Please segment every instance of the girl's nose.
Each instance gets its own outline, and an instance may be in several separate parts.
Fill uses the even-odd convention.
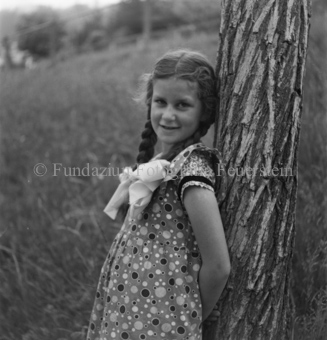
[[[171,106],[167,106],[163,111],[162,115],[162,119],[167,120],[174,120],[175,118],[175,114],[174,110]]]

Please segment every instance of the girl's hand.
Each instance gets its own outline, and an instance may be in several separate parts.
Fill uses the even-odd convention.
[[[220,311],[219,313],[218,308],[216,305],[210,314],[204,322],[206,326],[210,326],[211,324],[216,322],[217,321],[219,316],[220,316]]]

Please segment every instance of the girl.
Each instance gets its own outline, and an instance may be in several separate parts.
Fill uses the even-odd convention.
[[[204,146],[200,141],[214,121],[216,100],[215,95],[215,75],[212,66],[202,54],[187,50],[178,50],[166,54],[158,60],[152,73],[144,76],[145,86],[144,98],[148,109],[148,114],[137,159],[138,166],[133,173],[131,169],[121,176],[122,182],[105,210],[113,219],[121,204],[129,198],[130,207],[121,230],[115,238],[102,269],[90,322],[87,339],[134,339],[183,339],[194,340],[202,338],[202,321],[206,320],[212,311],[226,283],[230,269],[229,257],[222,224],[215,195],[217,178],[215,172],[219,159],[216,150]],[[162,153],[153,158],[157,139],[161,143]]]

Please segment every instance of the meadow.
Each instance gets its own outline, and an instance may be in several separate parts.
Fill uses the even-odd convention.
[[[112,48],[98,53],[81,55],[53,65],[46,64],[32,71],[2,72],[0,76],[1,126],[0,162],[1,180],[0,205],[0,340],[53,340],[84,339],[89,319],[100,269],[111,242],[121,223],[111,221],[102,211],[118,182],[118,176],[65,176],[65,168],[120,168],[133,163],[139,141],[139,132],[145,120],[145,110],[133,101],[139,75],[150,70],[154,60],[169,48],[186,47],[203,51],[215,63],[217,44],[217,34],[198,34],[187,38],[173,35],[152,43],[146,50],[131,46]],[[293,338],[297,340],[322,340],[327,331],[326,302],[326,259],[327,251],[326,228],[326,102],[327,78],[325,73],[327,48],[323,31],[324,15],[313,21],[307,61],[299,152],[299,179],[296,218],[296,237],[293,260],[292,293],[296,314]],[[43,163],[49,171],[43,176],[36,176],[32,170],[37,163]],[[54,176],[54,162],[60,170]]]

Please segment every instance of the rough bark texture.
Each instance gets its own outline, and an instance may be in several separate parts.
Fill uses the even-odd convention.
[[[310,10],[310,0],[223,0],[219,50],[217,59],[218,91],[220,100],[216,131],[216,144],[223,154],[226,175],[220,199],[220,205],[230,253],[232,272],[219,303],[220,316],[217,324],[204,331],[204,340],[253,339],[291,339],[293,309],[290,298],[290,275],[294,236],[295,209],[297,188],[297,154],[299,138],[303,79],[306,57]]]

